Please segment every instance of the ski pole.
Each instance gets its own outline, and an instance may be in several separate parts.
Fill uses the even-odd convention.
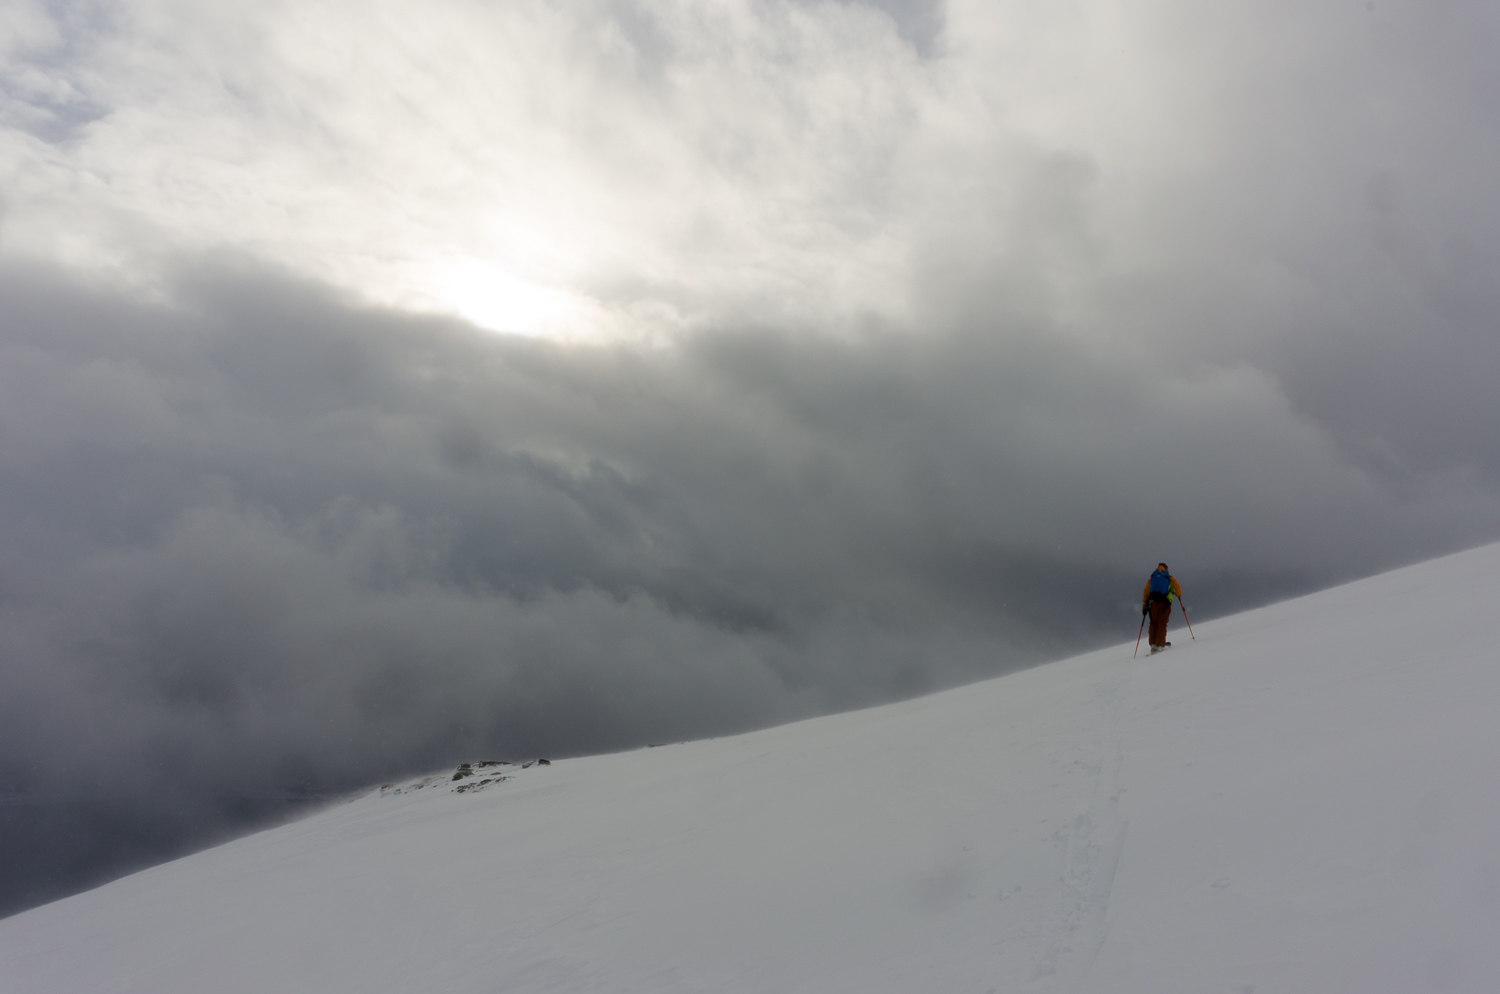
[[[1138,632],[1138,637],[1133,654],[1133,659],[1137,657],[1138,653],[1139,642],[1145,626],[1146,618],[1146,612],[1143,608],[1141,626]]]
[[[1179,599],[1178,604],[1182,611],[1185,620],[1189,629],[1192,640],[1195,640],[1195,636],[1192,631],[1191,624],[1186,609],[1185,604]]]

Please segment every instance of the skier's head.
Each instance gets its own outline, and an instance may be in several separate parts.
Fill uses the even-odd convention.
[[[1158,563],[1158,570],[1170,572],[1168,566],[1163,562]]]

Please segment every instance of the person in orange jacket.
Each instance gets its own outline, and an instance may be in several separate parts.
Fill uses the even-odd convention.
[[[1149,644],[1151,653],[1159,652],[1171,644],[1166,639],[1167,627],[1172,603],[1181,599],[1182,593],[1178,581],[1172,577],[1166,564],[1160,562],[1143,589],[1142,614],[1150,616]]]

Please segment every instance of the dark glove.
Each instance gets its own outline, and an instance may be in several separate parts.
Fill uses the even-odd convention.
[[[1143,605],[1142,609],[1142,613],[1143,619],[1148,613],[1148,607],[1145,605]]]

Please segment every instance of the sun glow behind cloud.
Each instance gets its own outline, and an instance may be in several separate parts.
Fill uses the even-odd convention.
[[[501,268],[468,258],[437,269],[431,281],[435,302],[440,306],[453,311],[475,324],[496,331],[556,337],[570,337],[588,330],[593,312],[572,295],[515,278]]]
[[[973,112],[941,96],[934,74],[880,10],[862,5],[763,3],[746,0],[657,4],[647,11],[599,0],[574,13],[526,0],[499,8],[457,0],[438,0],[417,17],[399,5],[225,8],[214,15],[166,0],[126,6],[109,26],[55,18],[53,28],[14,36],[0,79],[0,179],[8,193],[0,252],[67,262],[147,285],[178,258],[216,249],[247,253],[382,305],[451,312],[496,330],[574,338],[660,335],[699,320],[772,320],[834,327],[851,315],[900,310],[908,278],[905,209],[926,203],[925,120]]]
[[[1339,160],[1319,153],[1316,170],[1295,158],[1331,125],[1320,121],[1281,143],[1239,140],[1242,117],[1220,111],[1254,92],[1255,127],[1282,136],[1305,102],[1291,73],[1262,77],[1260,51],[1279,52],[1283,37],[1260,4],[1231,4],[1210,16],[1171,0],[1139,0],[1124,15],[1106,4],[1039,5],[947,0],[945,38],[919,54],[877,4],[791,0],[581,0],[577,2],[436,0],[417,9],[388,0],[328,0],[302,5],[205,5],[182,0],[132,0],[95,24],[85,9],[16,2],[15,26],[0,29],[0,256],[40,258],[111,276],[134,288],[163,286],[179,260],[215,250],[247,254],[382,306],[452,313],[494,330],[577,339],[670,337],[687,327],[939,327],[968,289],[1004,287],[1002,307],[1030,300],[1053,321],[1106,338],[1139,334],[1118,302],[1154,279],[1183,283],[1183,267],[1223,249],[1264,257],[1295,255],[1309,226],[1357,229],[1365,206],[1343,193],[1365,187],[1370,162],[1395,175],[1422,175],[1421,141],[1386,142],[1374,116]],[[1308,37],[1343,60],[1341,71],[1307,70],[1350,105],[1403,109],[1407,86],[1379,55],[1380,23],[1362,6],[1307,14]],[[1270,175],[1284,179],[1274,211],[1220,192]],[[1444,163],[1477,163],[1444,189],[1487,188],[1486,147]],[[1427,23],[1413,6],[1389,38]],[[1215,278],[1262,280],[1247,263]],[[1415,107],[1407,116],[1438,130],[1441,118]]]
[[[496,7],[462,0],[436,0],[417,16],[401,4],[226,7],[212,16],[175,0],[129,4],[107,29],[62,23],[11,39],[9,65],[0,67],[0,181],[11,195],[0,231],[0,252],[93,268],[137,287],[161,285],[177,259],[219,249],[248,254],[381,306],[454,314],[496,331],[578,340],[671,338],[686,327],[753,325],[809,328],[930,325],[964,281],[992,284],[1014,258],[1048,245],[1050,271],[1014,273],[1018,294],[1063,307],[1047,284],[1083,286],[1068,270],[1090,251],[1076,201],[1090,184],[1111,182],[1112,147],[1080,141],[1101,115],[1083,69],[1095,59],[1090,42],[1069,47],[1074,70],[1040,73],[994,24],[1016,25],[981,5],[950,3],[947,18],[958,43],[922,56],[878,7],[859,3],[663,0],[648,7],[594,0],[566,9],[537,0]],[[1076,37],[1072,14],[1026,11],[1054,37]],[[1125,108],[1109,110],[1118,135],[1138,135]],[[72,94],[49,103],[26,95]]]

